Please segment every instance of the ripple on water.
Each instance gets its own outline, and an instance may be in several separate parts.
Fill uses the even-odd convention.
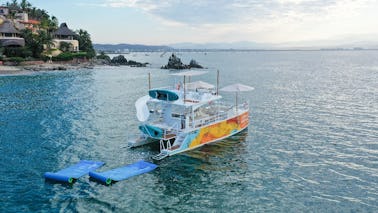
[[[123,67],[101,68],[88,71],[73,71],[42,73],[32,75],[0,77],[0,181],[4,184],[0,188],[0,212],[85,212],[89,211],[114,212],[297,212],[374,212],[378,207],[378,169],[378,71],[378,56],[376,51],[337,51],[275,52],[255,52],[182,53],[183,60],[194,58],[208,67],[204,80],[214,84],[216,70],[221,68],[221,85],[237,82],[251,85],[256,88],[253,92],[240,94],[251,101],[251,124],[247,130],[226,140],[156,162],[160,167],[153,172],[108,186],[90,180],[87,176],[79,179],[74,185],[44,183],[42,176],[45,171],[57,171],[82,159],[99,160],[107,163],[98,171],[104,171],[142,159],[147,160],[158,152],[153,147],[147,146],[129,150],[125,148],[128,136],[137,133],[134,101],[145,93],[148,87],[147,74],[152,72],[152,86],[165,86],[169,80],[168,72],[156,68],[168,60],[153,53],[143,61],[151,61],[151,68],[135,68]],[[223,94],[226,99],[234,101],[234,94]]]

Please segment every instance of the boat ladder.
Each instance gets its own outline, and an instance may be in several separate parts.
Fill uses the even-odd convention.
[[[169,156],[167,152],[160,152],[159,154],[152,157],[153,160],[155,160],[159,161]]]
[[[160,141],[160,153],[157,155],[152,157],[152,159],[156,160],[160,160],[168,156],[169,156],[167,151],[171,149],[171,144],[170,140],[166,140],[162,139]],[[166,146],[165,144],[166,142]]]

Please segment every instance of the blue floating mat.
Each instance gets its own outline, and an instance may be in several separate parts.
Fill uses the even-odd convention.
[[[152,171],[153,170],[158,167],[155,164],[143,161],[138,161],[138,162],[122,167],[111,170],[105,172],[99,173],[93,171],[89,172],[89,176],[103,183],[108,185],[112,183],[112,182],[124,180],[129,178],[135,176]]]
[[[98,162],[86,160],[81,160],[80,162],[65,169],[59,171],[55,173],[50,172],[46,172],[43,176],[47,179],[63,182],[73,183],[74,181],[84,175],[88,174],[89,172],[94,170],[100,167],[105,163],[101,162]]]

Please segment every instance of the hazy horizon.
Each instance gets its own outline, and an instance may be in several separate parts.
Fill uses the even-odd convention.
[[[66,22],[71,29],[86,29],[91,35],[93,43],[112,44],[122,43],[156,45],[168,45],[184,43],[204,44],[213,43],[236,43],[247,42],[259,45],[270,45],[286,47],[320,47],[356,44],[356,46],[378,46],[378,28],[374,27],[378,16],[378,0],[336,0],[332,1],[320,0],[275,0],[259,2],[252,0],[229,0],[213,1],[207,0],[186,2],[170,0],[162,2],[149,0],[74,0],[58,1],[30,0],[29,2],[34,6],[47,10],[49,14],[57,17],[60,23]]]

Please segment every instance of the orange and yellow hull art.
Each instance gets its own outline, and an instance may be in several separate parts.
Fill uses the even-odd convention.
[[[185,146],[180,148],[188,149],[187,148],[191,149],[201,145],[215,141],[226,137],[234,134],[242,130],[248,126],[249,120],[248,111],[238,116],[218,123],[202,128],[194,132],[189,134],[186,138],[184,143]]]

